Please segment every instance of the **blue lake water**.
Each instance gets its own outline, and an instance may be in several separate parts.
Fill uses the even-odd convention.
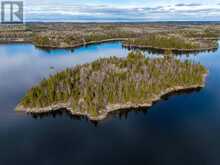
[[[98,58],[113,56],[125,57],[129,51],[127,49],[123,49],[120,42],[99,44],[72,50],[56,50],[46,51],[36,48],[30,44],[20,44],[0,45],[0,165],[22,165],[26,164],[37,165],[69,165],[75,164],[79,165],[90,164],[102,165],[113,164],[139,164],[159,165],[163,164],[176,165],[220,165],[220,107],[220,51],[202,53],[195,55],[177,57],[181,59],[188,59],[204,64],[209,70],[209,74],[205,88],[199,91],[172,96],[165,100],[158,102],[151,108],[140,111],[125,111],[111,115],[105,120],[96,125],[84,118],[74,118],[65,113],[56,115],[44,116],[36,118],[22,113],[16,113],[14,109],[16,105],[30,87],[36,84],[42,79],[51,74],[69,67],[93,61]],[[152,58],[156,55],[150,55]]]

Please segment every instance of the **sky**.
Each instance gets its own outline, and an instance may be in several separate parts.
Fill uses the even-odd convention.
[[[89,0],[24,0],[25,21],[61,21],[84,22],[103,22],[143,21],[147,22],[154,21],[220,21],[220,0],[153,0]]]

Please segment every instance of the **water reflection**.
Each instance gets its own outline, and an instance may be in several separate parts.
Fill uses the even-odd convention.
[[[167,164],[171,165],[184,164],[190,165],[199,164],[203,164],[220,165],[220,160],[219,156],[220,148],[220,104],[219,100],[220,94],[220,90],[219,86],[220,82],[220,50],[213,53],[204,52],[196,56],[193,55],[177,57],[182,60],[189,59],[204,65],[209,69],[206,85],[202,90],[188,94],[181,93],[180,96],[169,97],[168,101],[160,101],[149,109],[122,111],[117,111],[116,117],[110,116],[95,127],[85,118],[74,118],[64,113],[54,115],[55,119],[52,117],[37,117],[33,118],[26,115],[14,112],[14,108],[29,88],[36,84],[43,78],[53,73],[75,65],[89,62],[100,58],[112,56],[125,57],[129,51],[127,49],[123,49],[121,43],[107,43],[100,45],[89,46],[86,48],[75,49],[73,53],[65,50],[52,50],[48,52],[40,50],[29,44],[20,44],[0,45],[0,145],[0,165],[29,164],[35,165],[44,164],[51,164],[55,165],[64,164],[92,164],[99,165],[103,164],[107,165],[118,164],[143,164],[156,165]],[[150,55],[146,52],[146,56]]]
[[[163,97],[162,95],[162,100],[168,100],[170,97],[175,96],[179,96],[185,94],[191,94],[195,92],[199,92],[204,88],[199,87],[198,88],[190,89],[184,89],[180,91],[176,91],[165,95]]]
[[[97,127],[98,125],[102,123],[102,121],[91,121],[85,116],[74,115],[70,114],[68,110],[64,109],[60,109],[58,110],[46,113],[38,113],[40,114],[29,113],[29,115],[30,115],[35,119],[56,118],[63,117],[63,116],[67,117],[72,120],[84,120],[91,123],[92,124]],[[130,112],[130,114],[136,113],[140,113],[147,114],[147,113],[150,108],[151,107],[138,107],[140,108],[122,109],[110,113],[105,120],[108,120],[112,118],[119,118],[120,120],[124,119],[127,120]],[[199,92],[203,89],[201,88],[198,88],[194,89],[185,89],[180,91],[176,91],[165,95],[161,97],[161,100],[159,100],[153,103],[153,106],[157,103],[163,100],[165,101],[169,99],[170,97],[175,96],[186,94],[191,94],[195,92]]]
[[[186,55],[188,56],[193,54],[194,55],[199,55],[201,53],[213,53],[217,51],[218,49],[216,48],[211,50],[194,51],[184,51],[174,50],[171,52],[175,55]],[[154,48],[139,48],[133,47],[129,47],[128,46],[128,50],[132,51],[133,50],[140,50],[146,52],[150,54],[164,54],[165,52],[165,50],[162,50]],[[127,48],[127,47],[122,46],[125,48]]]
[[[67,117],[72,120],[83,121],[85,121],[95,126],[96,127],[98,126],[99,122],[97,121],[93,121],[89,120],[86,116],[72,115],[65,109],[59,109],[61,110],[52,111],[54,112],[42,113],[37,114],[31,113],[27,113],[28,117],[30,115],[33,119],[40,120],[48,118],[52,118],[55,119],[60,118]]]

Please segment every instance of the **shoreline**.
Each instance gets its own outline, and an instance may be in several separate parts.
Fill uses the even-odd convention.
[[[98,44],[110,42],[125,41],[129,39],[127,38],[115,38],[113,39],[109,39],[97,41],[91,41],[83,43],[75,44],[76,45],[64,46],[56,46],[42,45],[38,45],[33,42],[32,42],[34,46],[35,46],[39,48],[48,49],[73,49],[78,48],[84,46],[86,46],[94,44]]]
[[[82,43],[77,44],[69,46],[57,46],[41,45],[37,45],[32,42],[33,45],[38,48],[45,49],[74,49],[95,44],[99,44],[111,42],[122,42],[122,46],[125,48],[132,49],[153,49],[159,51],[163,51],[170,50],[176,52],[181,52],[190,53],[197,52],[212,51],[218,49],[218,45],[216,46],[206,48],[192,49],[186,49],[168,48],[163,48],[150,46],[136,45],[131,45],[123,43],[123,41],[126,41],[130,39],[128,38],[115,38],[113,39],[109,39],[97,41],[93,41]]]
[[[70,102],[64,103],[58,103],[47,107],[37,108],[26,108],[21,105],[19,105],[14,109],[18,112],[22,112],[36,114],[51,113],[49,112],[57,111],[63,109],[67,110],[71,115],[76,116],[86,116],[89,120],[94,121],[101,121],[107,118],[108,114],[113,113],[111,112],[119,111],[124,109],[141,108],[147,108],[152,107],[155,102],[160,101],[163,96],[174,93],[175,92],[179,92],[187,90],[191,90],[205,87],[205,83],[208,73],[207,73],[203,75],[203,83],[201,84],[188,86],[188,87],[181,86],[177,86],[170,88],[168,88],[160,93],[161,94],[156,95],[153,97],[147,100],[146,99],[146,103],[135,104],[130,102],[131,103],[121,104],[119,103],[106,106],[105,110],[101,111],[102,112],[100,115],[96,116],[95,117],[88,113],[78,112],[73,112],[71,107],[71,103]]]
[[[169,48],[163,48],[150,46],[136,45],[132,45],[123,43],[122,46],[129,49],[152,49],[160,51],[167,51],[167,50],[179,52],[187,52],[185,53],[190,52],[188,53],[193,52],[199,52],[206,51],[210,51],[218,49],[218,46],[214,47],[203,48],[195,49],[185,49]]]
[[[132,38],[111,38],[113,39],[108,39],[97,41],[90,41],[88,42],[71,45],[65,46],[58,46],[42,45],[38,45],[36,44],[32,41],[18,41],[20,40],[14,41],[0,41],[0,44],[12,44],[21,43],[32,44],[37,48],[53,50],[54,49],[74,49],[95,44],[99,44],[111,42],[120,42],[121,40],[123,48],[134,49],[153,49],[159,51],[164,51],[169,50],[179,52],[191,53],[195,52],[212,51],[218,49],[219,46],[218,45],[216,46],[204,48],[192,49],[187,49],[169,48],[163,48],[144,45],[132,45],[123,43],[123,41],[126,41]],[[212,38],[208,39],[205,40],[216,40]]]

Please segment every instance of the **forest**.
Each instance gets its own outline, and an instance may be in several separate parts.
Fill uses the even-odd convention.
[[[185,61],[180,61],[169,54],[161,58],[152,59],[145,57],[143,53],[139,51],[133,51],[128,54],[127,58],[117,58],[115,57],[99,59],[91,63],[76,66],[72,68],[69,68],[61,72],[51,76],[47,79],[42,80],[39,85],[35,86],[28,91],[25,97],[21,100],[20,105],[26,108],[36,108],[45,107],[56,104],[70,102],[73,112],[80,112],[89,114],[93,116],[97,116],[101,114],[106,110],[106,106],[114,104],[124,104],[128,103],[137,104],[146,103],[148,100],[169,88],[182,87],[189,87],[195,85],[201,86],[204,82],[204,76],[207,72],[206,68],[199,64],[187,60]]]
[[[0,27],[0,43],[10,42],[17,43],[32,43],[36,46],[42,48],[73,48],[85,45],[90,43],[101,42],[104,40],[115,40],[119,39],[120,41],[130,39],[127,43],[131,44],[135,44],[135,43],[146,46],[154,46],[167,48],[190,49],[200,48],[205,49],[212,47],[216,47],[218,38],[220,37],[220,25],[216,24],[212,24],[194,25],[189,24],[184,26],[180,24],[153,24],[149,24],[139,23],[135,24],[129,23],[119,23],[121,24],[113,23],[99,23],[84,24],[82,23],[28,23],[24,25],[11,26],[5,25]]]
[[[142,46],[146,46],[154,48],[169,49],[199,49],[200,47],[200,45],[199,44],[188,39],[188,40],[185,39],[180,37],[172,36],[167,35],[167,36],[155,34],[148,34],[143,37],[134,39],[131,39],[124,42],[125,45],[133,45]]]

